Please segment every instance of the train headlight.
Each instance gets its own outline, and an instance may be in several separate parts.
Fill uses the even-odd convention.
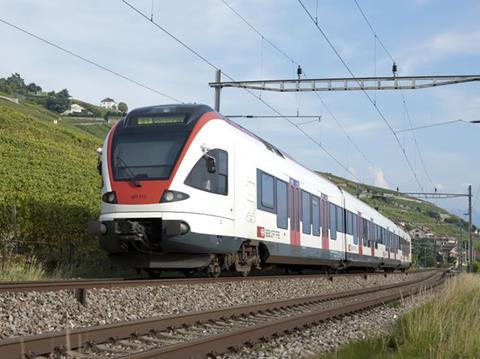
[[[103,223],[101,223],[100,227],[100,231],[102,235],[105,235],[106,234],[108,230],[107,226]]]
[[[107,192],[102,196],[102,200],[107,203],[113,204],[117,203],[115,192],[111,191],[113,192]]]
[[[180,225],[180,230],[181,234],[185,234],[189,232],[190,229],[187,223],[183,222],[181,222]]]
[[[161,203],[162,202],[169,202],[173,201],[175,197],[174,192],[166,190],[163,195]]]
[[[171,202],[180,201],[189,198],[188,194],[182,192],[169,190],[165,190],[160,200],[160,203],[164,203]]]

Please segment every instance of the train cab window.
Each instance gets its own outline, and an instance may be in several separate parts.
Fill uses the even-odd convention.
[[[336,235],[337,228],[336,230],[336,207],[333,203],[329,203],[329,223],[330,237],[332,240],[336,240],[337,236]]]
[[[312,228],[313,226],[312,234],[315,236],[320,236],[320,201],[318,197],[312,195],[311,197],[312,201]]]
[[[305,234],[311,234],[311,204],[310,195],[309,193],[302,190],[301,192],[302,196],[302,232]]]
[[[276,193],[277,215],[277,227],[279,228],[288,229],[288,200],[287,183],[284,182],[276,178]]]
[[[185,181],[186,185],[205,191],[222,195],[228,195],[228,155],[226,151],[219,149],[214,149],[209,151],[200,158],[189,173]],[[213,168],[207,163],[213,159],[215,164]]]

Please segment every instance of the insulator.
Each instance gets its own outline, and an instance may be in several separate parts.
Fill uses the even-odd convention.
[[[298,65],[297,70],[297,74],[299,78],[302,74],[302,69],[300,65]]]

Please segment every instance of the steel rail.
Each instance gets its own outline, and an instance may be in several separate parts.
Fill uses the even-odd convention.
[[[195,278],[183,278],[139,279],[107,278],[99,279],[85,279],[33,281],[4,282],[0,282],[0,293],[5,292],[51,291],[55,291],[71,289],[109,288],[124,287],[149,286],[159,286],[163,285],[168,286],[181,284],[185,285],[209,283],[216,283],[238,281],[277,280],[328,278],[351,276],[362,276],[400,274],[399,272],[390,273],[384,272],[363,273],[359,272],[357,273],[319,274],[291,275],[276,275],[264,276],[236,277],[232,276],[216,278],[201,277]],[[432,270],[433,269],[423,269],[425,270],[408,271],[405,273],[415,273]]]
[[[400,292],[389,294],[329,309],[323,309],[316,311],[304,313],[277,320],[269,321],[220,334],[206,337],[183,343],[146,351],[121,357],[121,358],[140,359],[156,358],[157,359],[197,358],[204,357],[208,355],[216,357],[216,354],[225,352],[233,349],[237,349],[246,343],[251,343],[260,339],[264,340],[276,334],[318,323],[329,319],[364,310],[400,299],[419,292],[422,287],[418,287],[404,293]],[[444,279],[442,278],[431,284],[432,287],[440,284]]]
[[[201,312],[195,312],[172,316],[165,316],[125,322],[114,323],[106,325],[74,329],[67,331],[54,332],[28,336],[8,338],[0,341],[0,358],[13,358],[21,356],[27,353],[43,354],[50,353],[56,348],[79,348],[89,342],[101,343],[106,342],[111,338],[126,338],[135,333],[147,333],[153,330],[166,330],[170,328],[177,328],[187,325],[193,325],[197,323],[215,320],[271,310],[275,310],[305,304],[328,301],[387,290],[407,287],[427,281],[435,276],[439,272],[433,272],[426,277],[405,282],[365,288],[336,293],[332,293],[252,305],[247,305]]]

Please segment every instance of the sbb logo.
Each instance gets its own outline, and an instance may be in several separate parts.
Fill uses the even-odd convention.
[[[265,228],[263,227],[257,226],[257,237],[261,238],[265,238]]]

